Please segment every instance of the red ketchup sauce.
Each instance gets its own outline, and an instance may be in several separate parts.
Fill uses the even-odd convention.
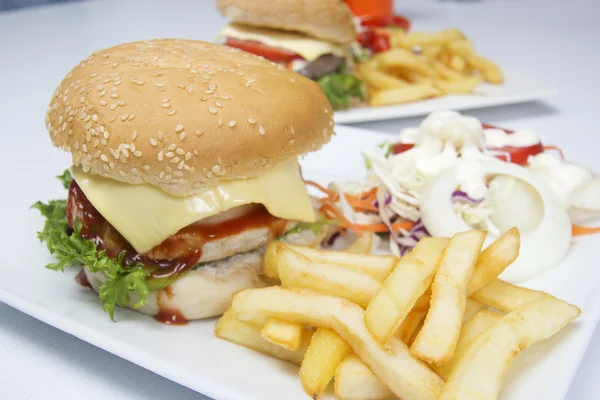
[[[132,247],[91,204],[74,179],[70,186],[67,207],[67,218],[68,226],[72,229],[75,218],[79,218],[82,223],[81,235],[86,239],[91,240],[97,245],[98,250],[106,250],[106,254],[110,257],[116,258],[121,252],[125,250],[124,265],[134,262],[140,262],[153,271],[148,278],[169,278],[188,270],[198,263],[202,254],[202,245],[208,242],[225,238],[251,229],[268,228],[271,238],[277,237],[284,233],[288,222],[273,216],[262,205],[255,208],[250,212],[240,217],[211,225],[205,224],[191,224],[152,249],[147,253],[160,254],[178,254],[177,258],[154,259],[135,251]],[[173,294],[170,285],[157,292],[157,303],[160,310],[155,317],[158,321],[171,325],[181,325],[188,322],[180,311],[169,307],[165,303],[165,298],[172,298]],[[75,278],[80,285],[90,287],[83,271]],[[194,246],[190,246],[186,238],[192,237]],[[188,247],[182,251],[182,245]]]

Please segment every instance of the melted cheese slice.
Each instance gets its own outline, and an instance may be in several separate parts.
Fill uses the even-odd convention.
[[[231,24],[224,27],[218,37],[230,37],[238,39],[258,41],[269,46],[286,49],[298,54],[303,57],[306,61],[311,62],[323,55],[332,53],[342,57],[346,56],[344,50],[340,47],[330,43],[298,34],[289,32],[252,27],[235,24]]]
[[[315,221],[315,214],[297,163],[293,161],[282,165],[260,176],[244,179],[222,181],[219,185],[207,188],[192,196],[182,197],[172,196],[154,186],[145,184],[139,185],[128,184],[83,172],[79,167],[73,167],[72,173],[74,178],[91,203],[109,223],[116,228],[139,253],[146,252],[186,226],[203,219],[244,204],[257,203],[263,204],[272,215],[284,219],[311,222]]]

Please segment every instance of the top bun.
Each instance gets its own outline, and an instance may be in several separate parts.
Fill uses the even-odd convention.
[[[316,83],[264,59],[232,48],[198,41],[166,39],[123,44],[94,53],[77,65],[64,79],[53,95],[46,117],[46,125],[54,145],[72,153],[73,164],[81,166],[85,171],[133,184],[150,183],[174,195],[183,196],[197,192],[222,180],[238,179],[256,175],[307,152],[316,150],[329,140],[333,132],[333,113],[327,98]]]
[[[356,38],[357,33],[352,14],[346,4],[341,0],[265,0],[261,1],[249,0],[217,0],[217,7],[221,14],[235,22],[255,26],[300,32],[317,38],[344,45],[353,42]]]

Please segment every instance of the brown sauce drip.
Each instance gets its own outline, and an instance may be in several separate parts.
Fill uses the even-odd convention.
[[[139,261],[147,268],[153,270],[149,277],[151,279],[168,279],[192,268],[201,258],[203,245],[208,242],[225,238],[252,229],[269,228],[269,238],[275,238],[280,236],[285,232],[288,222],[271,215],[263,205],[258,206],[248,213],[240,217],[224,221],[217,224],[191,224],[152,249],[148,254],[165,254],[165,258],[156,259],[137,252],[103,216],[94,208],[76,182],[73,180],[69,189],[69,195],[67,207],[67,216],[68,226],[72,229],[75,218],[79,218],[82,223],[81,236],[96,243],[98,250],[105,250],[109,257],[116,258],[121,252],[125,250],[124,265]],[[167,324],[180,325],[188,322],[179,311],[160,306],[164,295],[171,299],[173,295],[169,286],[157,292],[157,299],[159,311],[155,318]],[[177,254],[176,258],[166,258],[172,254]],[[84,286],[85,282],[77,281]]]
[[[92,288],[92,287],[87,277],[83,268],[79,271],[79,273],[75,276],[75,280],[80,286],[88,288]]]

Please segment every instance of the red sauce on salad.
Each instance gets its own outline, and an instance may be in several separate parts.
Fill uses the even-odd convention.
[[[75,280],[80,286],[88,288],[92,288],[92,287],[85,273],[85,269],[84,271],[83,267],[75,277]]]

